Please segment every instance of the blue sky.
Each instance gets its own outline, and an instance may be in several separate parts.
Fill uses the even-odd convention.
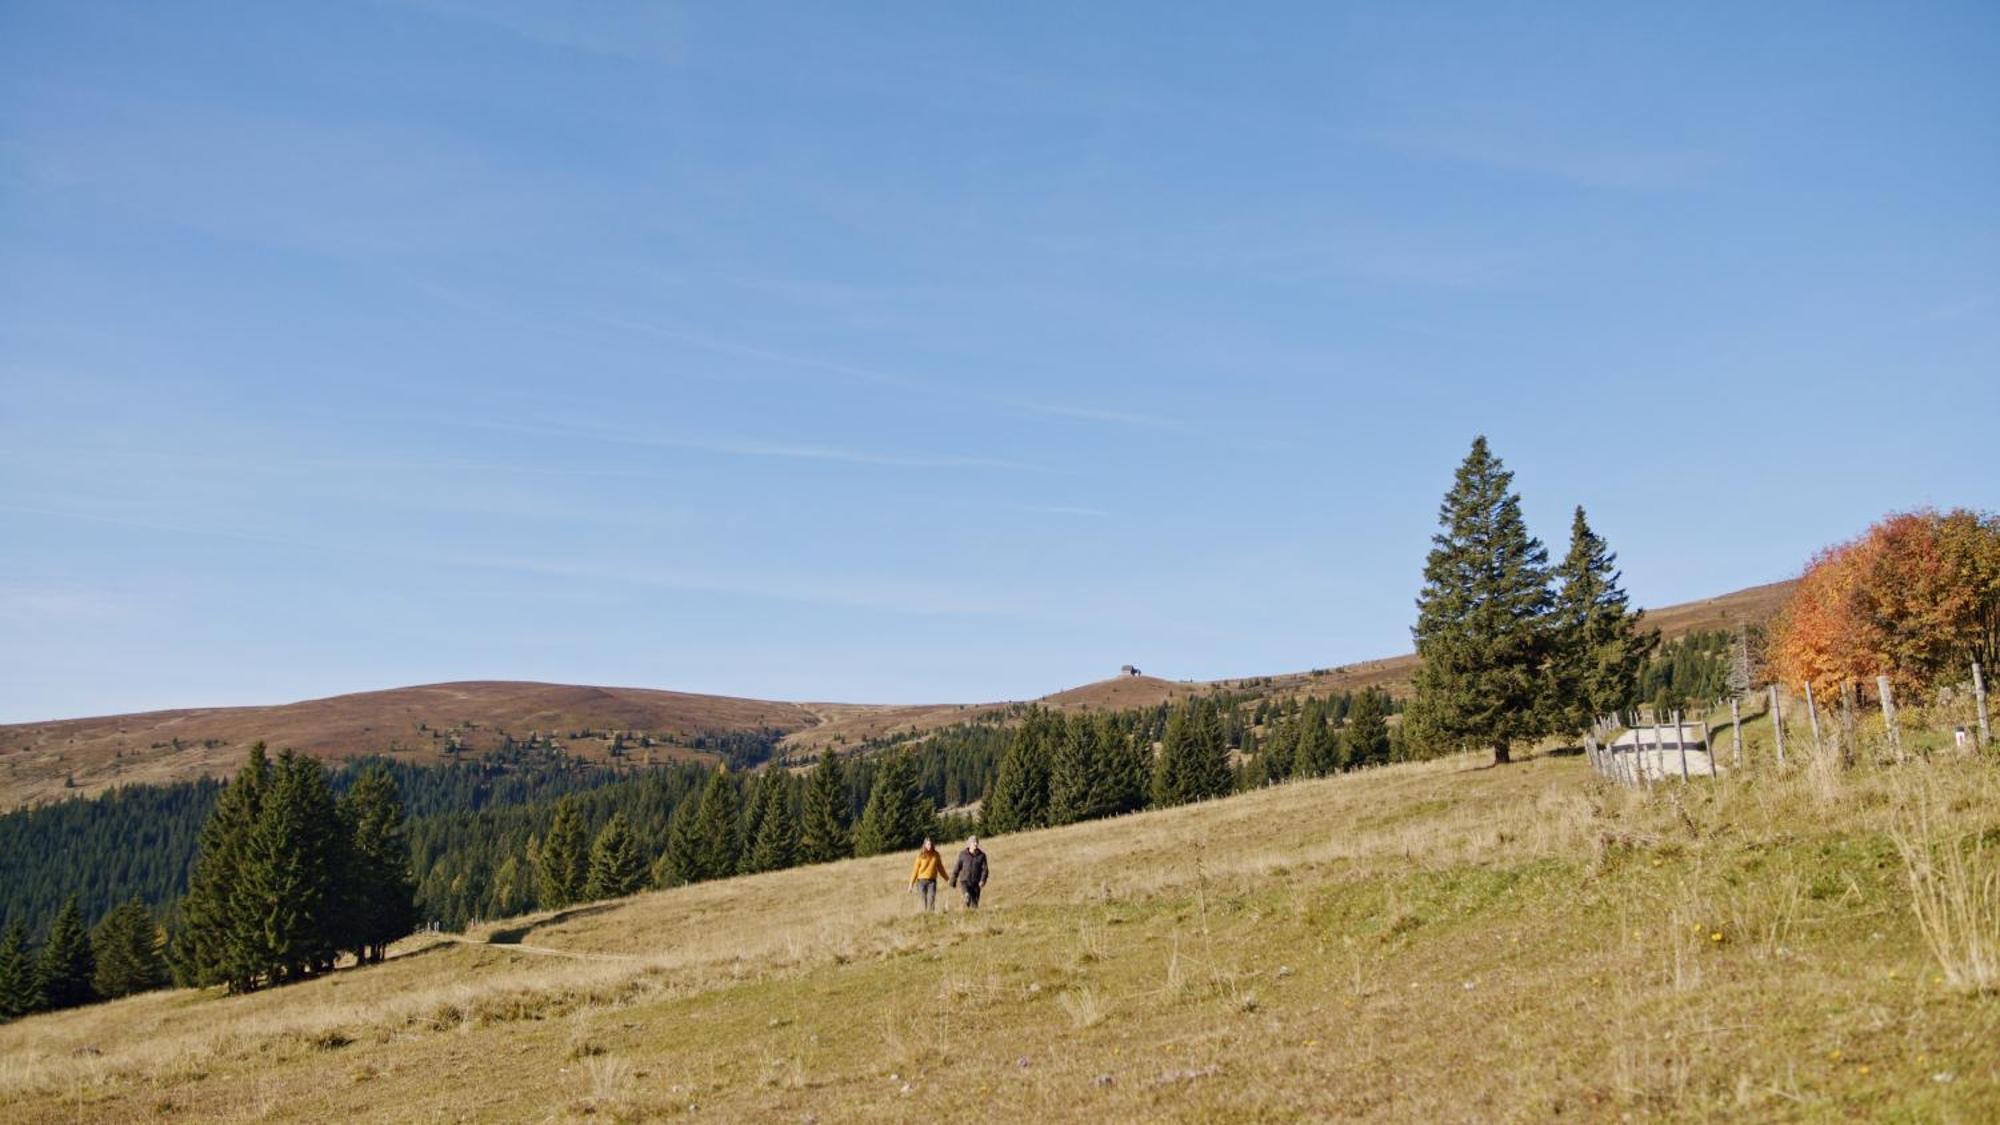
[[[460,2],[199,5],[0,2],[0,720],[289,699],[452,678],[536,678],[809,699],[912,701],[1026,697],[1104,676],[1128,661],[1173,678],[1273,673],[1403,652],[1438,499],[1475,432],[1514,467],[1533,527],[1559,551],[1574,503],[1611,539],[1638,600],[1662,605],[1776,579],[1891,508],[2000,504],[1993,454],[2000,397],[2000,6],[1677,4],[1607,22],[1604,5],[548,5]]]

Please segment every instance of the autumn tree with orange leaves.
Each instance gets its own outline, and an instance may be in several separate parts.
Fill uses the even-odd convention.
[[[1924,694],[1967,677],[1972,659],[1992,670],[2000,656],[2000,516],[1957,509],[1945,513],[1929,510],[1895,514],[1874,525],[1859,538],[1815,555],[1773,628],[1772,657],[1782,678],[1793,685],[1808,682],[1825,697],[1847,682],[1869,682],[1886,673],[1901,691]]]

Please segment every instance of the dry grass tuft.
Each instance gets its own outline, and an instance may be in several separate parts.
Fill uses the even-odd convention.
[[[1089,986],[1065,991],[1058,998],[1058,1003],[1070,1019],[1072,1026],[1078,1029],[1095,1027],[1104,1021],[1109,1011],[1109,1005],[1101,999],[1096,991]]]
[[[1911,896],[1910,905],[1926,943],[1949,985],[1959,990],[1975,994],[2000,991],[2000,845],[1994,844],[1992,832],[1953,831],[1942,824],[1935,786],[1926,778],[1909,785],[1901,824],[1891,835],[1903,860]]]

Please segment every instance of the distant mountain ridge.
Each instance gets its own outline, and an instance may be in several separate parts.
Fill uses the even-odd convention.
[[[1004,712],[1021,701],[909,706],[782,702],[651,689],[504,681],[466,681],[371,691],[278,705],[197,708],[0,725],[0,810],[137,783],[164,783],[232,772],[248,745],[259,740],[333,761],[381,753],[416,762],[448,762],[454,750],[472,755],[498,748],[507,740],[552,739],[582,759],[610,761],[720,760],[720,753],[703,743],[731,733],[770,736],[790,756],[896,736],[912,737],[959,722]],[[1039,702],[1065,710],[1112,710],[1153,706],[1217,688],[1320,695],[1369,687],[1406,688],[1418,662],[1413,653],[1313,671],[1202,682],[1126,674],[1047,695]],[[1648,620],[1669,636],[1770,620],[1794,585],[1788,580],[1648,612]]]

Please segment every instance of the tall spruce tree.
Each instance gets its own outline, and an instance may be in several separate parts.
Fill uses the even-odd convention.
[[[741,833],[741,795],[727,767],[720,767],[710,775],[702,793],[690,831],[691,852],[686,870],[690,882],[730,877],[738,872],[743,852]]]
[[[669,820],[667,849],[655,863],[653,875],[655,885],[663,888],[684,885],[699,881],[702,877],[698,867],[701,857],[701,849],[695,833],[698,803],[696,798],[681,801],[673,810]]]
[[[803,795],[800,822],[800,861],[807,863],[828,862],[851,855],[853,847],[848,821],[850,812],[843,768],[831,750],[824,751],[809,778]]]
[[[1406,719],[1435,752],[1490,745],[1497,765],[1509,762],[1513,745],[1544,733],[1545,670],[1550,647],[1545,618],[1549,608],[1546,549],[1527,531],[1511,476],[1481,436],[1476,438],[1439,510],[1440,531],[1425,566],[1414,635],[1421,662]]]
[[[1268,730],[1260,754],[1262,780],[1267,784],[1278,784],[1290,779],[1294,771],[1297,733],[1288,724]]]
[[[28,943],[24,925],[17,919],[7,927],[4,937],[0,937],[0,1020],[13,1019],[39,1010],[42,1005],[39,969],[34,952]]]
[[[84,928],[78,898],[72,895],[57,914],[42,948],[38,973],[42,1003],[48,1009],[57,1010],[89,1003],[98,998],[94,989],[95,960],[89,937]]]
[[[270,783],[270,766],[264,743],[258,742],[249,749],[243,766],[222,791],[198,838],[197,853],[186,893],[180,904],[180,923],[169,946],[169,961],[179,982],[196,987],[228,982],[232,991],[244,991],[253,981],[239,974],[248,961],[237,953],[248,937],[249,924],[237,905],[250,839]]]
[[[1390,752],[1390,734],[1386,719],[1389,707],[1388,701],[1377,689],[1368,688],[1357,694],[1348,715],[1345,733],[1346,759],[1348,769],[1387,763]]]
[[[416,918],[409,848],[404,827],[404,809],[395,783],[386,768],[378,764],[365,771],[341,802],[342,820],[351,836],[346,893],[345,943],[360,963],[378,963],[385,957],[387,945],[412,931]]]
[[[863,856],[879,854],[916,846],[932,829],[935,811],[919,787],[915,760],[906,752],[896,750],[883,759],[855,835],[856,853]]]
[[[1153,750],[1150,737],[1137,730],[1126,728],[1106,714],[1097,719],[1107,778],[1107,814],[1115,814],[1139,810],[1146,807],[1153,765]]]
[[[621,811],[615,812],[594,841],[589,858],[585,897],[592,900],[619,898],[635,893],[645,882],[647,867],[639,852],[637,839]]]
[[[1632,611],[1608,544],[1589,527],[1584,509],[1579,505],[1574,512],[1569,550],[1553,574],[1557,582],[1550,619],[1552,647],[1545,708],[1551,730],[1561,734],[1579,734],[1589,729],[1597,716],[1620,712],[1637,702],[1640,672],[1659,639],[1657,630],[1642,629],[1644,610]]]
[[[1225,795],[1233,788],[1223,724],[1215,702],[1204,698],[1181,704],[1170,714],[1154,777],[1153,802],[1159,806],[1179,805]]]
[[[1062,732],[1062,719],[1037,706],[1024,717],[998,767],[997,775],[981,809],[982,828],[991,835],[1043,826],[1049,822],[1051,759]]]
[[[1053,826],[1101,817],[1111,811],[1111,763],[1100,723],[1088,715],[1074,715],[1061,723],[1051,756],[1048,821]]]
[[[167,983],[167,969],[162,953],[159,927],[150,912],[134,898],[115,908],[100,920],[92,935],[95,968],[93,983],[98,997],[112,999],[164,987]]]
[[[579,901],[585,892],[588,874],[588,845],[581,807],[574,796],[566,796],[557,803],[549,831],[539,848],[538,880],[539,904],[543,909],[560,909]]]
[[[799,838],[798,823],[792,811],[793,797],[791,776],[776,765],[767,768],[759,786],[759,802],[762,808],[755,837],[751,840],[747,868],[754,872],[781,870],[798,862]]]
[[[280,983],[332,968],[344,927],[338,913],[346,897],[342,879],[348,867],[348,844],[324,767],[315,760],[287,749],[280,755],[256,823],[250,835],[235,909],[242,911],[238,968],[251,980]]]
[[[1318,699],[1311,699],[1306,702],[1298,724],[1298,738],[1293,751],[1294,775],[1302,777],[1323,777],[1335,772],[1339,767],[1339,744],[1335,731],[1330,724],[1325,703]]]

